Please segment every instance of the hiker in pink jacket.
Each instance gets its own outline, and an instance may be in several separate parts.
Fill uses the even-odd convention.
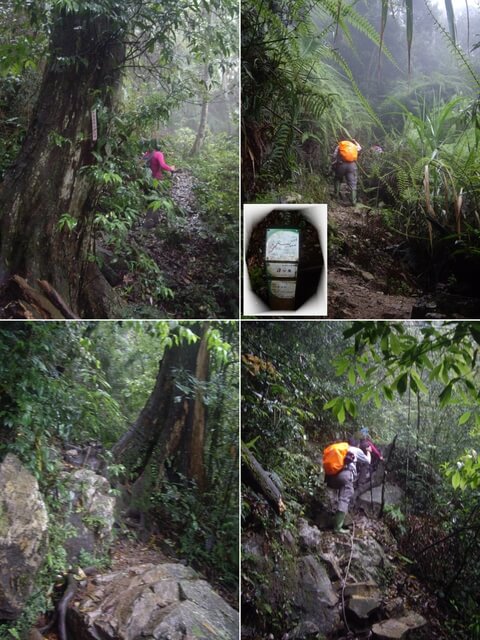
[[[162,171],[174,172],[176,169],[175,165],[170,166],[165,162],[164,155],[161,151],[154,150],[148,152],[144,154],[144,159],[148,162],[148,166],[149,166],[152,173],[152,178],[159,180],[163,179]]]

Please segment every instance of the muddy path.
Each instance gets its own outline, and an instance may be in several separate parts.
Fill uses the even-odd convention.
[[[333,318],[373,319],[388,318],[406,319],[411,317],[412,309],[421,293],[413,275],[409,273],[408,267],[396,250],[400,240],[385,228],[379,214],[361,204],[355,209],[347,204],[333,201],[328,207],[329,233],[328,297],[328,317]]]
[[[152,283],[150,296],[140,273],[130,272],[125,276],[124,282],[131,290],[128,301],[141,317],[143,312],[150,317],[155,310],[155,317],[232,317],[232,302],[225,298],[224,289],[217,284],[221,270],[218,257],[219,249],[196,202],[195,189],[197,185],[194,177],[187,169],[174,173],[172,178],[171,197],[178,211],[161,210],[145,213],[129,235],[129,242],[139,255],[143,253],[158,267],[162,275],[157,283]]]

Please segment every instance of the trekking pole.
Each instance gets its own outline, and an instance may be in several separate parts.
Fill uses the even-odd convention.
[[[384,510],[385,492],[385,485],[388,469],[389,462],[394,449],[398,434],[396,434],[392,442],[387,458],[386,462],[384,464],[384,468],[382,484],[381,500],[381,504],[379,514],[379,518],[382,518]]]

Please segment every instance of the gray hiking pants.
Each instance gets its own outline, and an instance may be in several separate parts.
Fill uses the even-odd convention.
[[[354,485],[353,487],[354,476],[353,471],[349,469],[345,469],[335,475],[331,476],[326,476],[326,482],[327,486],[333,489],[338,489],[338,499],[337,510],[346,513],[348,510],[349,503],[354,494]]]
[[[341,183],[344,177],[350,190],[354,192],[357,188],[357,162],[350,162],[340,161],[335,166],[335,180]]]

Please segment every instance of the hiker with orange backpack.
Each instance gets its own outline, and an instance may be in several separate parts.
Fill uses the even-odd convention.
[[[362,148],[356,139],[339,141],[334,151],[332,166],[334,173],[334,191],[336,199],[340,197],[340,187],[344,177],[350,190],[352,206],[355,206],[357,201],[357,164],[358,154]]]
[[[354,494],[354,484],[357,474],[357,461],[370,464],[371,460],[370,452],[364,453],[357,445],[357,441],[351,440],[348,442],[340,442],[334,443],[325,448],[323,452],[323,467],[325,475],[325,481],[328,487],[334,489],[338,489],[338,499],[333,528],[335,532],[341,532],[350,501]]]

